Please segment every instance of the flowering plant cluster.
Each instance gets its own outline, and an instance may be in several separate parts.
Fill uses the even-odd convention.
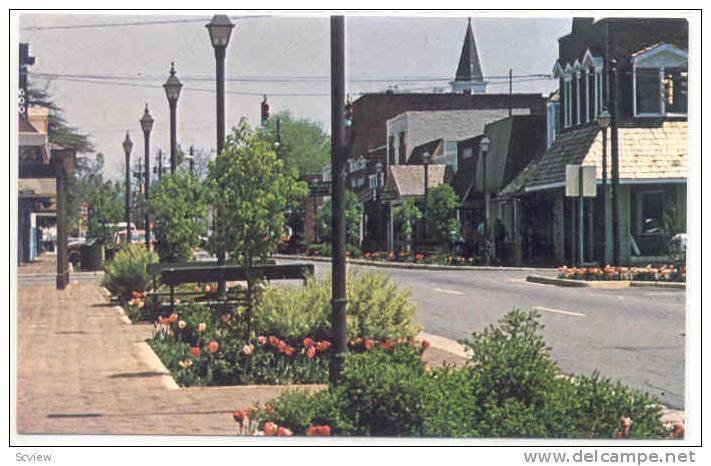
[[[255,418],[255,410],[251,408],[247,410],[238,410],[233,413],[233,418],[237,426],[237,435],[246,436],[266,436],[289,437],[294,435],[291,429],[281,426],[272,421],[261,421]],[[326,426],[319,426],[320,428],[327,427],[330,436],[330,427]]]
[[[376,252],[363,252],[363,258],[368,260],[409,263],[436,264],[437,265],[475,265],[479,263],[478,259],[474,257],[468,257],[457,255],[438,253],[433,254],[418,252],[413,253],[405,251],[395,252],[374,251]]]
[[[559,278],[582,280],[624,280],[647,281],[686,282],[686,271],[684,266],[664,265],[657,267],[649,265],[645,267],[618,267],[607,265],[604,267],[571,267],[563,266],[558,269],[559,274]]]
[[[419,342],[411,339],[401,338],[395,340],[391,339],[377,340],[358,337],[349,341],[349,346],[352,352],[362,352],[377,349],[381,349],[387,351],[393,351],[396,345],[405,345],[412,348],[424,350],[428,349],[431,345],[429,341],[425,339]]]

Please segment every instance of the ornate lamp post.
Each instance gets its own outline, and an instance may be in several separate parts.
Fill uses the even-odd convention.
[[[431,162],[431,155],[429,152],[425,152],[422,157],[424,168],[424,195],[423,218],[422,239],[425,240],[427,239],[427,219],[428,210],[429,184],[429,166]]]
[[[611,117],[606,107],[602,111],[598,118],[598,124],[602,130],[602,206],[603,228],[604,247],[602,256],[604,261],[606,256],[607,234],[607,206],[608,196],[607,181],[608,183],[607,174],[608,170],[607,165],[607,133]]]
[[[615,266],[620,265],[620,226],[619,222],[620,216],[619,193],[619,160],[618,141],[617,118],[617,60],[612,58],[610,72],[610,102],[608,106],[610,107],[610,124],[611,132],[610,136],[611,148],[611,192],[612,214],[612,261]]]
[[[126,232],[126,244],[131,244],[131,239],[130,202],[131,177],[130,156],[133,145],[133,143],[127,130],[126,136],[123,142],[123,147],[125,155],[125,165],[126,169],[125,178],[125,210]]]
[[[480,142],[480,152],[482,159],[482,187],[484,202],[484,234],[485,240],[484,261],[487,267],[490,263],[491,247],[488,229],[489,231],[489,204],[487,184],[487,156],[490,145],[490,141],[488,137],[484,136]]]
[[[163,86],[169,103],[170,113],[170,156],[171,174],[175,173],[177,165],[177,148],[176,117],[177,103],[182,87],[182,83],[176,75],[174,64],[172,61],[171,64],[170,75]]]
[[[152,129],[154,121],[149,112],[148,105],[146,104],[144,114],[140,120],[141,127],[144,135],[144,179],[145,218],[144,222],[145,242],[147,250],[150,250],[150,219],[148,203],[149,201],[150,177],[150,133]]]
[[[215,15],[206,26],[214,49],[216,64],[216,118],[217,122],[216,131],[216,140],[217,154],[219,155],[223,148],[225,137],[225,122],[224,93],[225,71],[224,66],[226,51],[234,25],[226,15]],[[226,295],[226,285],[225,281],[220,281],[218,285],[218,291],[221,297]],[[218,265],[224,265],[226,258],[226,253],[222,251],[217,254]],[[216,228],[218,232],[221,230],[221,221],[218,213],[216,220]]]

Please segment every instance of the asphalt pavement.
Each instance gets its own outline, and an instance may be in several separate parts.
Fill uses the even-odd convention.
[[[666,405],[675,409],[684,409],[685,339],[685,291],[649,287],[612,290],[585,288],[569,288],[525,282],[526,271],[443,271],[379,268],[350,265],[359,269],[367,269],[389,274],[397,283],[409,289],[417,305],[417,319],[426,332],[456,340],[461,340],[495,322],[512,308],[537,309],[545,326],[543,334],[561,371],[567,374],[588,374],[595,370],[608,377],[621,380],[628,385],[655,395]],[[318,276],[330,271],[330,263],[314,262]]]

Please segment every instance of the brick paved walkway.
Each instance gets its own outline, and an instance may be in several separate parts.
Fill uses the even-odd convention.
[[[64,291],[55,291],[53,283],[21,285],[18,291],[17,399],[16,423],[18,434],[95,434],[234,435],[233,410],[247,407],[255,401],[265,401],[278,395],[285,387],[270,386],[248,387],[215,387],[170,389],[165,384],[165,375],[159,373],[146,356],[144,340],[151,335],[152,325],[127,325],[115,308],[107,304],[107,299],[96,284],[74,283]]]
[[[56,254],[45,253],[38,256],[34,262],[19,264],[17,270],[18,275],[22,276],[25,275],[55,275],[57,270],[56,259]]]

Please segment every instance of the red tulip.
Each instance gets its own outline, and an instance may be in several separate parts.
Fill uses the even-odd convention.
[[[322,425],[324,426],[317,426],[316,428],[319,436],[330,436],[332,435],[332,431],[331,427],[327,425]]]
[[[426,350],[431,346],[431,344],[428,340],[424,339],[423,339],[421,344],[423,349]]]
[[[309,359],[315,357],[316,353],[316,348],[312,346],[307,349],[307,355]]]
[[[370,339],[366,339],[364,342],[364,346],[366,350],[368,350],[372,349],[375,345],[375,344],[374,340]]]
[[[282,426],[283,427],[278,427],[276,435],[279,436],[292,436],[293,434],[293,432],[289,429]]]
[[[305,338],[303,341],[303,345],[308,348],[314,345],[315,341],[310,338]]]
[[[244,422],[245,419],[248,419],[248,415],[243,411],[242,410],[238,410],[233,413],[233,418],[235,422],[240,423]]]
[[[685,427],[683,422],[681,422],[674,425],[672,436],[675,438],[684,438],[685,431]]]
[[[214,353],[218,351],[219,347],[219,346],[218,342],[214,341],[210,341],[212,342],[209,342],[208,347],[211,353]]]
[[[191,354],[196,357],[200,356],[201,351],[199,347],[194,347],[192,348],[191,349]]]
[[[389,340],[388,340],[381,342],[380,346],[384,349],[389,351],[393,349],[393,342]]]
[[[266,421],[268,422],[265,422],[263,427],[263,431],[266,436],[273,436],[277,433],[278,427],[276,424],[270,421]]]
[[[260,345],[262,345],[266,344],[267,340],[268,339],[264,336],[262,335],[258,337],[257,340]]]
[[[307,430],[306,433],[307,436],[317,436],[318,434],[318,427],[313,425],[310,425]]]

